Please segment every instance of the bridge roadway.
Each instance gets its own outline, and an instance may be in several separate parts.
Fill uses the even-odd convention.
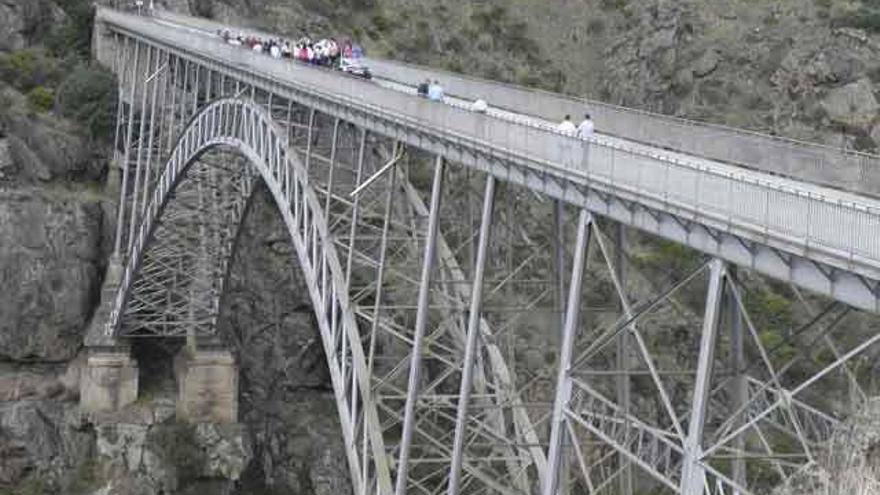
[[[877,158],[745,132],[689,123],[690,140],[679,135],[684,121],[666,118],[667,139],[654,129],[659,116],[607,106],[599,107],[599,112],[613,110],[631,119],[632,114],[649,124],[627,127],[637,140],[601,132],[586,142],[556,133],[548,112],[562,113],[559,101],[566,102],[565,113],[578,114],[584,103],[556,95],[383,61],[370,60],[379,81],[371,83],[338,73],[260,56],[205,34],[216,23],[166,14],[154,20],[101,9],[97,19],[110,28],[162,47],[243,82],[301,100],[322,111],[415,146],[611,218],[622,223],[798,285],[859,308],[875,312],[880,308],[880,202],[872,197]],[[445,106],[411,96],[411,83],[424,77],[441,78],[453,95]],[[463,108],[472,96],[486,96],[492,108],[488,115],[474,114]],[[596,117],[600,132],[615,121]],[[596,113],[596,104],[590,102],[589,111]]]

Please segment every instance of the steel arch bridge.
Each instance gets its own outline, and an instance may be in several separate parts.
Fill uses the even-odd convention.
[[[175,17],[145,19],[99,8],[95,40],[97,58],[119,76],[115,163],[121,176],[114,261],[118,274],[100,331],[89,334],[88,345],[109,347],[140,337],[196,337],[200,345],[220,345],[216,324],[241,222],[258,181],[265,184],[285,223],[312,303],[333,386],[353,486],[357,494],[449,493],[492,494],[632,493],[641,490],[688,494],[758,493],[803,473],[821,457],[849,407],[866,399],[854,359],[880,340],[880,334],[842,332],[849,321],[877,310],[880,258],[878,201],[815,184],[814,176],[779,178],[716,161],[710,152],[697,158],[613,136],[583,142],[551,132],[540,120],[508,111],[473,116],[454,98],[447,107],[412,98],[403,72],[368,83],[247,53],[206,36],[204,21]],[[751,283],[760,274],[786,284],[804,313],[785,341],[773,341]],[[692,258],[659,260],[672,264],[660,279],[643,274],[649,262],[627,248],[628,241],[651,242],[649,234],[695,249]]]

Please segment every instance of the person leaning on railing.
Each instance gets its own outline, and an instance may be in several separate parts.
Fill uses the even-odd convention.
[[[578,125],[577,130],[577,136],[582,139],[588,139],[593,135],[594,131],[594,124],[589,113],[586,113],[583,121]]]

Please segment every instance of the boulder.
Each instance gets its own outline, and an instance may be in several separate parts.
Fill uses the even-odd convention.
[[[712,73],[717,67],[720,59],[717,50],[711,49],[704,52],[695,62],[693,66],[693,74],[697,77],[703,77]]]
[[[880,107],[873,93],[873,85],[868,79],[861,79],[855,82],[831,90],[821,104],[831,120],[839,124],[861,129],[868,129],[875,120]]]

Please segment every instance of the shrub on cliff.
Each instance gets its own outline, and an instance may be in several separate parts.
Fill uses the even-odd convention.
[[[116,116],[117,87],[114,75],[103,69],[92,65],[80,64],[73,71],[59,86],[57,99],[58,109],[62,116],[80,123],[91,139],[100,140],[109,140],[112,136],[112,132]]]
[[[32,108],[41,112],[47,112],[53,107],[54,97],[53,91],[43,86],[37,86],[30,90],[27,94],[28,101]]]
[[[90,52],[91,33],[93,26],[94,14],[90,0],[56,0],[56,3],[66,12],[66,19],[60,26],[49,33],[45,41],[46,45],[56,56],[63,57],[73,56],[82,59],[88,59]]]
[[[0,79],[23,92],[27,92],[38,86],[54,86],[62,74],[60,61],[51,56],[44,48],[28,48],[8,53],[0,54]]]

